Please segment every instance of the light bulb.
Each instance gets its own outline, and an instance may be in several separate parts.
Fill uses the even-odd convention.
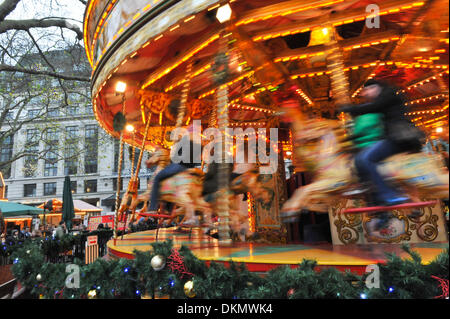
[[[127,86],[125,82],[119,81],[118,81],[115,86],[116,92],[120,93],[124,93],[126,89],[126,85]]]

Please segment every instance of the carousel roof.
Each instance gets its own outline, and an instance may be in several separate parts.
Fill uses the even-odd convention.
[[[370,78],[379,78],[389,81],[403,89],[409,100],[410,115],[415,124],[429,130],[448,121],[448,1],[420,1],[392,0],[386,1],[350,0],[304,1],[240,0],[222,1],[194,0],[156,2],[142,0],[133,2],[132,8],[125,6],[125,1],[90,1],[85,16],[85,37],[87,53],[93,67],[92,91],[94,99],[94,112],[101,126],[112,135],[119,137],[113,126],[114,115],[123,110],[127,121],[135,127],[134,133],[124,133],[125,142],[141,146],[149,114],[151,114],[147,145],[164,144],[170,129],[174,127],[178,111],[174,100],[181,100],[183,91],[188,90],[185,118],[182,125],[199,118],[205,126],[210,125],[215,112],[216,96],[219,86],[228,88],[229,125],[244,127],[282,127],[273,94],[287,81],[295,83],[304,112],[327,117],[335,117],[336,101],[333,95],[330,53],[336,45],[342,53],[342,67],[348,81],[348,95],[356,102],[363,83]],[[228,3],[232,10],[231,20],[221,24],[216,17],[218,8]],[[370,15],[369,5],[378,5],[380,24],[374,27],[366,21],[376,22]],[[117,93],[115,87],[118,80],[127,84],[125,94]],[[221,52],[227,56],[226,68],[220,57]]]

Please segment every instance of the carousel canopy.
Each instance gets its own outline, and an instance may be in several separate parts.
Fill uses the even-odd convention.
[[[127,123],[133,125],[134,130],[124,131],[124,142],[141,147],[146,125],[150,121],[145,146],[165,145],[171,129],[175,126],[179,103],[187,89],[183,126],[195,120],[201,120],[204,126],[214,125],[218,90],[225,87],[228,93],[228,112],[230,127],[283,127],[274,96],[284,83],[295,83],[304,113],[331,118],[336,117],[336,98],[333,87],[333,52],[337,48],[341,54],[341,68],[347,81],[346,93],[352,102],[358,102],[362,85],[370,78],[384,79],[401,88],[408,98],[411,111],[407,115],[420,127],[431,132],[436,126],[447,127],[448,120],[448,1],[374,0],[327,0],[309,1],[237,0],[223,1],[201,0],[165,1],[136,0],[131,2],[122,0],[90,0],[87,7],[84,24],[86,53],[93,67],[92,86],[94,113],[101,126],[112,135],[118,138],[119,134],[114,125],[118,113],[123,113]],[[218,12],[224,5],[229,5],[231,17],[220,22]]]

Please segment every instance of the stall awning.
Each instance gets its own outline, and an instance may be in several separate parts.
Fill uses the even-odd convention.
[[[103,210],[100,208],[92,205],[88,203],[81,200],[78,200],[74,199],[73,201],[74,205],[74,209],[75,213],[86,212],[84,213],[96,212],[100,212]],[[63,200],[54,198],[53,200],[52,198],[53,207],[53,211],[56,212],[61,212],[62,210],[62,201]],[[45,203],[42,203],[42,204],[37,207],[41,208],[44,208]]]
[[[31,206],[19,204],[17,203],[6,201],[0,201],[0,208],[2,212],[5,219],[7,218],[20,216],[23,217],[23,215],[38,215],[43,213],[43,209]]]

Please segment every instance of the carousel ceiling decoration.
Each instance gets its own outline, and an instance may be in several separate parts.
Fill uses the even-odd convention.
[[[335,117],[337,96],[333,96],[333,72],[338,72],[346,95],[355,102],[360,100],[359,94],[365,81],[370,78],[381,78],[392,82],[401,88],[407,97],[410,110],[407,114],[419,126],[429,128],[448,121],[448,1],[432,1],[391,0],[385,1],[347,0],[288,1],[250,0],[219,1],[215,0],[136,0],[131,2],[122,0],[90,0],[86,9],[84,27],[86,53],[93,68],[92,90],[94,113],[101,126],[111,135],[120,137],[113,127],[114,116],[123,110],[127,123],[135,128],[133,134],[124,132],[123,140],[140,148],[145,128],[149,124],[146,147],[167,144],[166,135],[179,123],[186,125],[200,119],[205,127],[216,122],[217,96],[226,92],[226,109],[232,127],[257,127],[275,125],[285,130],[288,126],[281,121],[274,95],[284,83],[295,82],[303,111],[320,116]],[[365,22],[374,15],[366,9],[369,4],[378,5],[379,28],[369,28]],[[119,81],[127,85],[121,94],[114,88]],[[330,68],[330,62],[337,58],[341,61],[337,70]],[[179,101],[183,101],[184,116],[178,116]],[[227,62],[219,63],[221,53]]]

